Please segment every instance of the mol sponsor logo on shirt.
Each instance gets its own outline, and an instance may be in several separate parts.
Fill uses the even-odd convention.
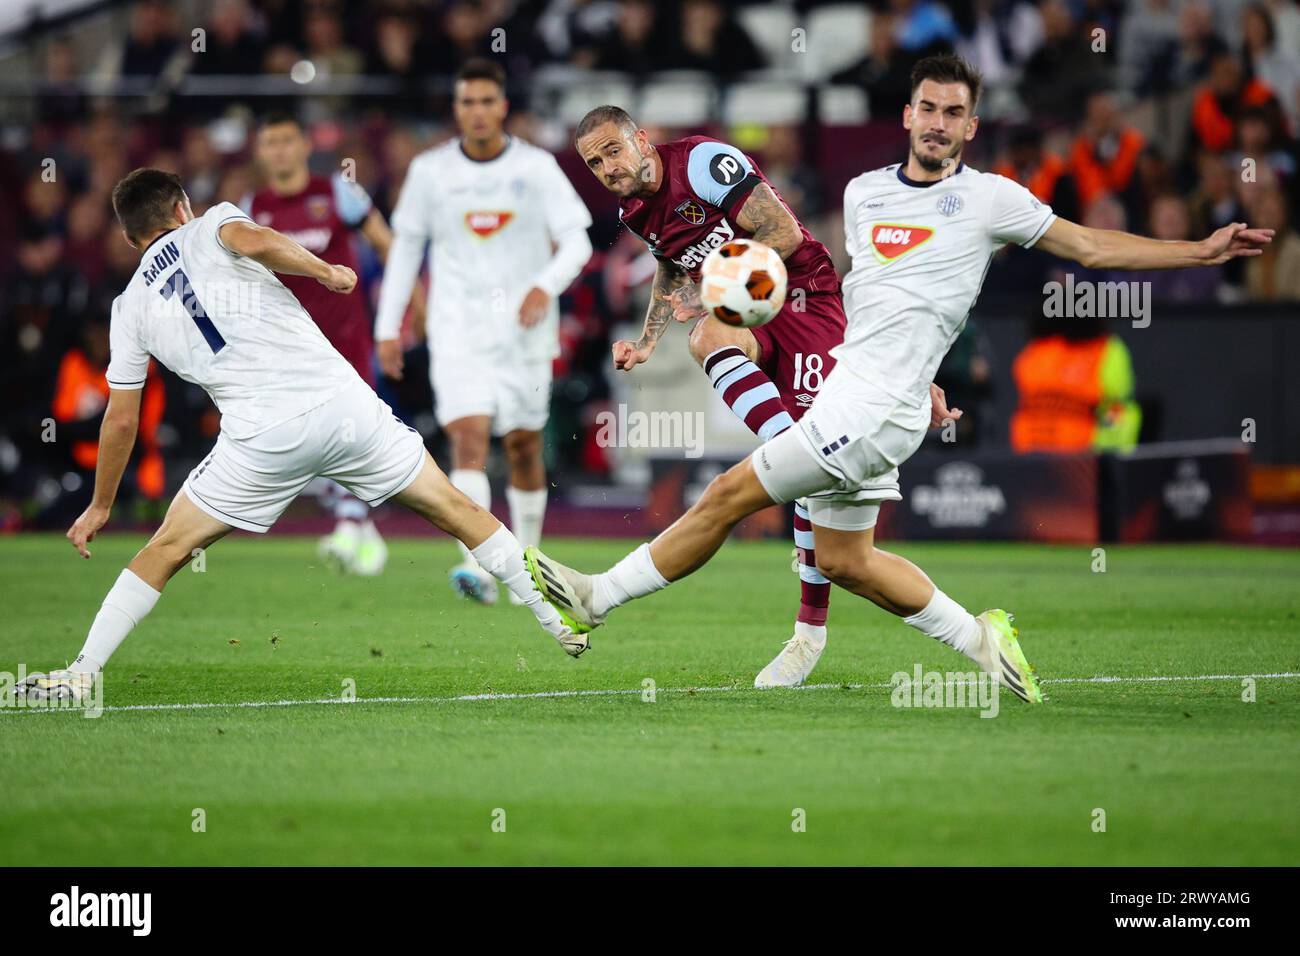
[[[465,214],[464,220],[467,228],[481,238],[487,238],[503,229],[513,219],[513,213],[508,211],[470,211]]]
[[[882,263],[888,263],[921,246],[933,236],[935,231],[928,227],[889,223],[876,223],[871,228],[871,242],[873,251]]]

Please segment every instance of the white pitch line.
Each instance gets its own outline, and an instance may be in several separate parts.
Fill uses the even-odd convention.
[[[263,701],[220,702],[121,705],[101,707],[102,712],[147,712],[309,706],[374,704],[434,704],[479,701],[502,701],[638,695],[644,691],[640,688],[614,688],[610,689],[566,690],[519,693],[484,693],[453,696],[395,697],[292,699]],[[1275,673],[1228,675],[1106,676],[1049,678],[1040,680],[1040,684],[1090,684],[1228,681],[1300,678],[1300,672],[1279,672]],[[893,683],[826,683],[807,685],[792,689],[801,691],[893,689]],[[656,693],[673,694],[711,693],[754,690],[747,686],[727,685],[677,688],[656,688]],[[81,708],[32,706],[19,708],[0,708],[0,713],[44,713],[59,712],[82,713]]]

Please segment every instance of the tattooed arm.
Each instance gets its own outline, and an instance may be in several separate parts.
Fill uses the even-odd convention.
[[[687,314],[692,297],[698,308],[698,291],[686,272],[670,262],[659,260],[642,336],[635,342],[617,341],[611,346],[616,370],[627,371],[648,360],[671,320],[686,321],[693,316]]]
[[[752,233],[752,238],[776,250],[783,260],[788,258],[803,241],[802,233],[797,221],[767,183],[759,183],[752,191],[741,207],[736,221],[740,227]]]

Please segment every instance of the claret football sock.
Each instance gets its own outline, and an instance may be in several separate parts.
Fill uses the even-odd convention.
[[[666,587],[669,583],[655,567],[650,551],[650,545],[645,543],[621,560],[609,570],[593,577],[592,610],[598,618],[602,618],[611,610],[633,599],[644,596]]]
[[[544,487],[537,490],[524,490],[507,485],[506,496],[509,507],[511,529],[521,544],[526,547],[539,545],[548,498],[548,490]]]
[[[556,610],[545,602],[541,594],[535,587],[531,576],[525,566],[522,549],[515,535],[505,525],[500,525],[497,530],[478,546],[467,551],[481,566],[509,589],[524,604],[530,608],[538,620],[548,632],[555,634],[562,630],[563,625]]]
[[[491,493],[489,481],[485,472],[477,469],[453,469],[449,474],[449,481],[479,507],[491,511]],[[465,560],[472,563],[474,559],[472,553],[463,543],[458,542]]]
[[[737,417],[764,442],[790,427],[794,422],[781,400],[777,387],[767,375],[736,346],[727,346],[710,353],[704,360],[703,367],[714,389]]]
[[[903,619],[905,623],[973,658],[979,646],[980,636],[979,624],[972,614],[936,587],[933,595],[926,607],[916,614]]]
[[[797,621],[810,626],[824,629],[827,619],[831,583],[817,569],[812,527],[808,512],[802,502],[797,502],[795,507],[794,534],[801,587],[801,601]]]
[[[68,669],[75,672],[94,673],[102,669],[129,633],[153,608],[161,594],[128,569],[124,569],[106,596],[93,622],[82,650]]]

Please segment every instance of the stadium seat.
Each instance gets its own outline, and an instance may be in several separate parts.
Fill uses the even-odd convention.
[[[855,63],[866,54],[871,22],[870,12],[864,4],[836,4],[811,11],[807,19],[806,53],[794,56],[806,81],[818,82]]]
[[[870,117],[868,99],[864,90],[856,86],[835,85],[821,87],[818,92],[819,98],[820,118],[823,123],[830,125],[852,125],[866,122]]]
[[[794,12],[787,7],[777,4],[765,4],[741,8],[738,12],[738,18],[748,35],[763,52],[769,66],[778,68],[792,66],[791,32],[797,25]]]
[[[595,74],[567,87],[560,93],[555,115],[560,122],[570,128],[575,127],[585,114],[596,106],[608,103],[623,106],[630,109],[635,100],[635,86],[622,74]]]
[[[705,125],[713,119],[717,97],[714,81],[708,75],[681,71],[675,71],[658,75],[642,87],[640,103],[634,115],[641,124],[677,128],[689,128]]]
[[[723,122],[729,126],[746,124],[784,125],[801,123],[807,115],[807,96],[804,87],[768,82],[740,82],[732,85],[725,94],[722,112]]]

